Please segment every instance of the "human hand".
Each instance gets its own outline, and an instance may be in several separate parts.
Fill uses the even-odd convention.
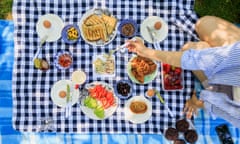
[[[183,111],[186,115],[186,116],[189,120],[193,115],[193,114],[197,115],[198,111],[198,108],[201,108],[203,104],[203,103],[202,101],[197,99],[196,95],[196,91],[194,91],[192,97],[186,101],[185,106]]]
[[[149,57],[149,52],[150,54],[151,49],[147,48],[142,41],[138,39],[133,39],[135,40],[129,40],[125,43],[128,43],[126,47],[127,47],[130,52],[133,52],[140,56],[145,57]]]

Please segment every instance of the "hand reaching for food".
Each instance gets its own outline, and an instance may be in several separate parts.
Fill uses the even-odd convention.
[[[142,41],[136,38],[136,39],[129,40],[127,41],[128,45],[126,46],[130,52],[133,52],[140,56],[145,57],[149,57],[149,53],[150,54],[152,53],[152,49],[147,48]]]

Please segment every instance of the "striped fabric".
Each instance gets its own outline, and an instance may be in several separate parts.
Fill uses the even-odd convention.
[[[240,55],[240,42],[237,42],[229,46],[226,46],[218,48],[212,48],[201,50],[202,51],[192,49],[188,51],[184,52],[182,59],[182,66],[184,69],[193,70],[203,70],[208,78],[210,84],[220,84],[227,85],[240,86]]]
[[[227,46],[216,48],[212,48],[201,50],[202,51],[192,49],[192,50],[187,51],[183,54],[182,63],[182,68],[190,70],[203,70],[208,78],[209,84],[218,84],[225,85],[240,86],[240,46],[240,42],[237,42],[229,46]],[[240,105],[236,105],[229,99],[227,94],[220,92],[215,92],[207,90],[203,90],[200,95],[202,100],[205,102],[205,108],[209,113],[223,118],[231,123],[236,127],[240,128],[240,113],[237,111],[240,109]]]

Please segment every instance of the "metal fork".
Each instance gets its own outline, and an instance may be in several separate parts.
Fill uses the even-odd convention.
[[[121,45],[115,49],[114,50],[110,50],[109,55],[110,56],[115,53],[115,52],[124,48],[128,45],[127,44],[126,42],[125,44]]]
[[[155,32],[149,27],[151,26],[146,26],[147,29],[152,40],[154,48],[160,50],[161,50],[161,48],[159,44],[160,43],[155,42],[157,41],[155,37],[157,36]]]
[[[72,108],[72,98],[73,92],[73,88],[70,88],[70,96],[69,100],[65,109],[65,118],[69,118],[67,117],[71,116]]]
[[[48,37],[48,35],[46,35],[41,39],[40,43],[40,47],[39,45],[38,49],[33,58],[32,60],[33,62],[35,58],[36,59],[38,56],[42,47],[42,46],[46,41]]]
[[[48,118],[41,118],[40,121],[40,126],[38,130],[40,132],[42,132],[48,130],[52,130],[53,131],[55,129],[53,125],[54,121],[52,118],[46,117]]]

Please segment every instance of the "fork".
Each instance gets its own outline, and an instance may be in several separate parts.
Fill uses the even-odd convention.
[[[70,94],[69,101],[67,101],[67,105],[65,109],[65,118],[69,118],[67,117],[71,116],[72,108],[72,100],[73,90],[71,87],[69,92]]]
[[[48,37],[48,35],[46,35],[41,39],[40,43],[40,47],[39,45],[38,49],[33,58],[32,60],[33,62],[35,58],[36,59],[39,54],[43,44],[45,43]]]
[[[40,121],[41,126],[39,127],[38,131],[42,132],[46,130],[52,130],[52,132],[55,128],[54,129],[53,124],[54,120],[52,118],[46,117],[48,118],[41,118]]]
[[[157,41],[155,37],[157,36],[155,32],[156,31],[154,31],[150,28],[151,27],[147,25],[146,27],[152,40],[154,48],[160,50],[161,50],[161,48],[159,44],[160,43],[155,42]]]
[[[110,50],[110,51],[108,55],[110,56],[116,52],[117,51],[122,49],[126,47],[128,43],[124,43],[126,44],[121,45],[115,49],[114,50]]]

